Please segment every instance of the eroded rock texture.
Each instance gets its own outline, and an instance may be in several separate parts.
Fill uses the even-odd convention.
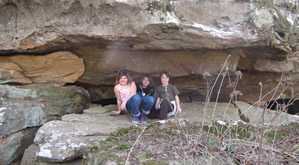
[[[117,0],[111,0],[97,1],[93,0],[83,1],[79,0],[57,1],[5,1],[0,1],[2,9],[1,18],[1,31],[6,33],[1,36],[1,49],[22,51],[27,50],[37,50],[60,49],[64,46],[71,47],[68,44],[96,41],[103,47],[123,47],[137,49],[176,49],[191,48],[195,49],[202,48],[221,48],[238,46],[245,43],[249,45],[265,40],[254,31],[254,27],[251,27],[245,22],[249,20],[248,13],[252,11],[251,3],[247,1],[239,1],[231,0],[223,2],[222,1],[208,2],[210,1],[200,2],[195,0],[183,1],[185,2],[167,0],[163,1],[147,0],[142,0],[137,2],[132,0],[121,1]],[[224,9],[229,7],[230,11]]]
[[[23,55],[11,56],[4,56],[0,57],[1,64],[0,68],[0,72],[3,76],[0,78],[7,82],[19,83],[23,84],[36,83],[57,83],[61,84],[70,83],[74,83],[84,72],[84,67],[83,60],[73,54],[69,52],[56,52],[54,53],[48,54],[44,56]]]
[[[206,91],[207,86],[203,78],[204,72],[216,76],[228,55],[231,54],[228,70],[232,72],[242,70],[246,76],[240,82],[250,96],[242,95],[244,99],[254,101],[251,97],[258,97],[259,90],[258,81],[267,82],[269,72],[273,81],[267,84],[272,89],[280,80],[281,72],[291,72],[287,78],[293,81],[287,85],[295,89],[291,93],[296,94],[298,81],[298,57],[286,58],[288,54],[298,51],[298,37],[297,33],[298,5],[296,1],[275,0],[274,5],[277,10],[265,0],[246,1],[234,0],[219,1],[195,0],[180,1],[172,0],[142,0],[138,1],[132,0],[86,0],[44,1],[40,0],[32,1],[0,0],[0,54],[12,56],[0,58],[0,62],[6,65],[0,68],[0,80],[25,84],[29,83],[52,82],[63,84],[68,83],[76,83],[83,86],[89,90],[94,101],[113,97],[112,87],[115,81],[114,77],[117,70],[126,68],[136,76],[144,74],[155,76],[162,71],[167,69],[175,79],[186,78],[185,84],[179,86],[184,93],[197,92],[199,88],[202,95],[206,95],[201,91]],[[198,85],[195,89],[190,87],[186,88],[188,82],[194,80],[193,76],[198,76],[198,84],[205,84],[202,86]],[[11,63],[7,63],[6,58],[13,59],[21,59],[21,61]],[[29,55],[42,55],[46,57],[33,57]],[[51,52],[59,53],[59,58]],[[248,82],[249,78],[257,81]],[[19,58],[13,56],[22,54]],[[255,75],[261,75],[258,80]],[[26,62],[28,56],[28,60],[35,62]]]

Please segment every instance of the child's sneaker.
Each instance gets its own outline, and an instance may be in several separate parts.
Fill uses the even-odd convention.
[[[168,113],[167,116],[167,118],[175,117],[176,113],[177,113],[176,109],[173,109],[173,111]]]
[[[147,124],[147,116],[145,114],[141,113],[140,117],[139,120],[140,118],[140,123],[143,124]]]
[[[134,125],[138,125],[141,124],[139,117],[132,117],[132,122]]]
[[[142,109],[141,112],[146,115],[149,115],[150,114],[150,110],[146,111]]]
[[[165,119],[160,120],[156,121],[161,124],[164,124],[168,121]]]

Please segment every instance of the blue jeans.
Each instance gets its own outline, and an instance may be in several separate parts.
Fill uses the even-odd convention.
[[[136,94],[129,99],[126,104],[127,111],[133,116],[131,117],[139,117],[143,112],[146,116],[147,115],[151,112],[150,111],[154,105],[155,99],[153,96],[141,96],[137,94]]]
[[[142,102],[141,111],[146,115],[148,115],[150,112],[155,103],[155,97],[153,96],[143,96],[142,98]]]

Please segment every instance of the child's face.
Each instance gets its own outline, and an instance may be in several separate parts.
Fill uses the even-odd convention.
[[[144,77],[142,81],[142,85],[143,87],[147,87],[150,83],[149,79],[147,78],[149,77]]]
[[[164,85],[168,85],[169,81],[169,77],[167,77],[164,73],[161,77],[161,84]]]
[[[126,76],[121,76],[121,78],[119,80],[119,84],[122,85],[127,85],[128,83],[128,77]]]

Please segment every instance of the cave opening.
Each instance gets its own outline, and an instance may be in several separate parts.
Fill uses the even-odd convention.
[[[289,114],[295,115],[299,115],[299,100],[294,98],[278,98],[280,99],[272,100],[271,100],[266,103],[266,107],[269,109],[277,111],[283,111],[288,113]]]
[[[101,99],[96,101],[92,101],[93,104],[98,104],[102,106],[112,105],[116,105],[117,103],[117,102],[116,98],[104,98],[106,99]]]

